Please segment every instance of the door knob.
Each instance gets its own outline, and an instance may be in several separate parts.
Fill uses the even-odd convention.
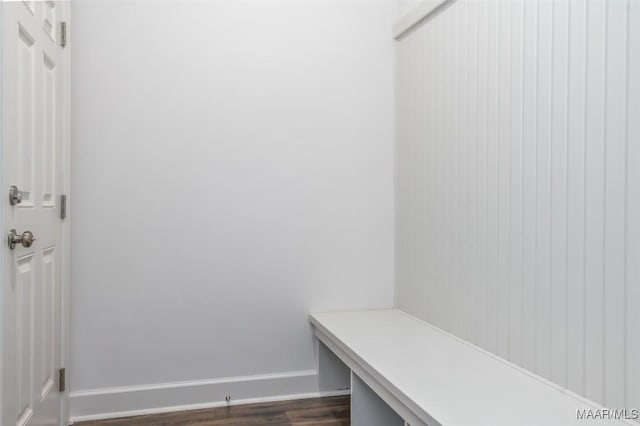
[[[23,247],[27,248],[31,247],[34,241],[36,240],[33,235],[32,231],[26,231],[21,235],[17,233],[15,229],[12,229],[8,235],[8,244],[10,249],[14,249],[17,244],[22,244]]]
[[[22,193],[18,188],[17,186],[13,185],[9,187],[9,196],[10,204],[13,205],[20,204],[22,201]]]

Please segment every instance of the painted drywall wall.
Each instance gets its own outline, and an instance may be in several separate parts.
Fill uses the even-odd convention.
[[[73,9],[73,121],[72,412],[75,418],[134,410],[222,401],[225,395],[239,399],[318,391],[314,347],[307,319],[308,311],[392,306],[394,293],[393,182],[393,42],[390,29],[397,5],[389,2],[278,1],[221,1],[213,2],[76,2]]]
[[[637,307],[640,303],[640,104],[640,3],[632,1],[506,2],[458,0],[406,36],[398,44],[398,277],[399,307],[588,398],[613,408],[640,407],[640,324]]]
[[[419,6],[424,0],[398,0],[396,3],[396,20],[400,19],[408,13],[413,9]]]

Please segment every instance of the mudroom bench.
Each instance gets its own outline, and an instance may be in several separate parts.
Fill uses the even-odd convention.
[[[481,425],[502,426],[531,425],[560,426],[592,424],[589,420],[578,419],[578,413],[597,412],[601,407],[564,390],[537,376],[399,310],[391,309],[320,313],[309,315],[314,334],[351,371],[351,408],[352,426],[420,426]],[[608,419],[602,423],[621,425],[629,423]]]

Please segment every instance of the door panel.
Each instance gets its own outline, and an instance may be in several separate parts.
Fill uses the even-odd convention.
[[[61,264],[60,247],[62,228],[57,200],[61,192],[61,160],[60,137],[62,125],[61,108],[61,48],[57,42],[60,3],[51,1],[2,3],[3,104],[2,129],[2,178],[6,186],[15,185],[22,191],[22,202],[12,206],[3,193],[5,233],[13,228],[20,234],[28,230],[34,234],[35,240],[31,247],[23,247],[20,243],[12,250],[3,242],[5,274],[3,278],[4,292],[4,361],[2,424],[8,426],[58,425],[60,421],[61,399],[57,384],[62,352],[61,333]]]
[[[55,201],[54,192],[56,181],[55,177],[56,155],[58,152],[56,144],[56,131],[55,120],[59,114],[57,110],[56,99],[56,90],[57,84],[56,67],[54,61],[45,54],[43,56],[43,77],[42,106],[43,110],[42,121],[43,134],[42,141],[42,152],[43,156],[42,167],[42,184],[43,194],[42,201],[44,207],[55,207]]]
[[[40,397],[44,399],[52,389],[55,383],[55,367],[56,337],[57,331],[55,325],[59,321],[56,310],[57,300],[59,295],[55,273],[55,246],[42,251],[42,258],[41,275],[42,275],[40,296],[41,296],[39,309],[36,312],[39,317],[36,321],[40,335],[37,340],[36,351],[42,354],[40,361],[39,370]]]
[[[31,379],[32,367],[32,347],[33,337],[32,316],[34,310],[33,283],[34,285],[33,269],[34,255],[31,253],[16,260],[16,281],[15,279],[17,318],[16,331],[18,371],[16,391],[17,390],[18,419],[23,422],[29,419],[33,413],[32,408],[33,383]]]
[[[33,207],[33,179],[35,156],[35,94],[36,90],[35,83],[35,44],[33,38],[26,29],[19,25],[18,30],[17,65],[18,63],[17,78],[19,91],[17,95],[18,131],[17,143],[19,172],[16,176],[16,182],[23,195],[22,203],[19,208]]]

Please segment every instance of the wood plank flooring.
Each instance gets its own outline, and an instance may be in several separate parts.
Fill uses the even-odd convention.
[[[123,425],[150,426],[154,425],[163,426],[350,426],[350,396],[336,397],[320,398],[236,406],[177,412],[76,423],[77,426],[119,426]]]

